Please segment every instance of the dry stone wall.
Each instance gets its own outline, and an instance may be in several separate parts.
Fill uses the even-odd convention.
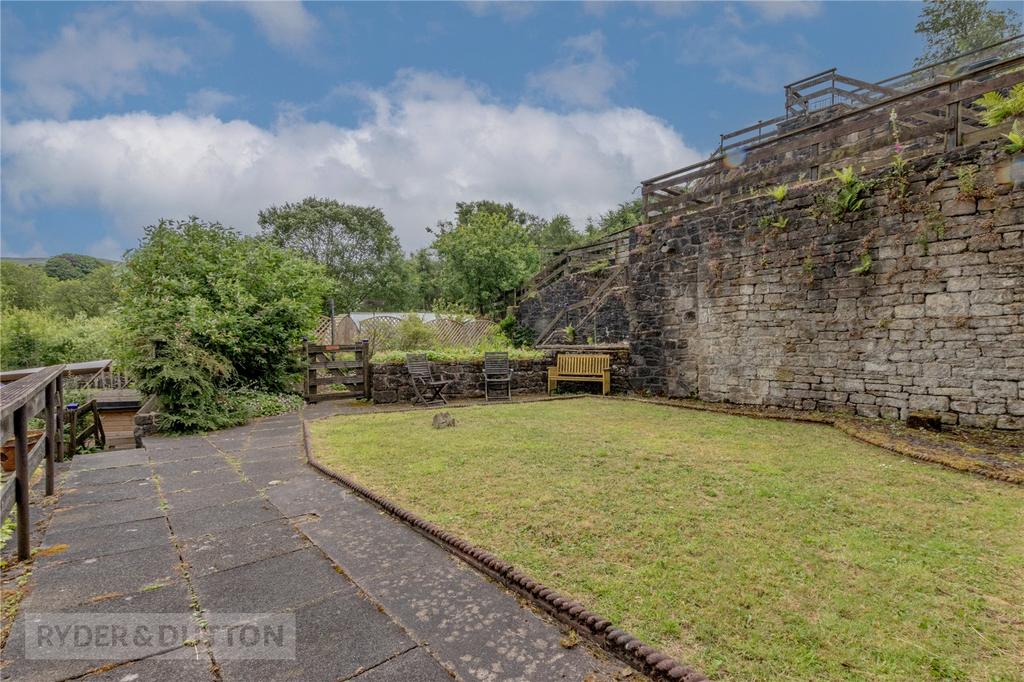
[[[628,349],[623,347],[603,347],[597,346],[586,348],[567,346],[552,348],[542,359],[514,361],[510,363],[513,370],[512,395],[538,394],[547,392],[547,368],[554,365],[557,353],[598,353],[610,355],[612,361],[612,391],[618,393],[628,392],[630,362]],[[434,376],[451,381],[443,394],[448,400],[483,398],[484,392],[483,361],[432,362]],[[378,403],[410,402],[414,397],[410,376],[404,364],[372,364],[371,369],[372,399]],[[562,390],[600,392],[600,384],[579,382],[560,382]]]
[[[904,420],[914,410],[936,410],[947,424],[1024,429],[1024,188],[1024,158],[1006,156],[1001,145],[992,143],[921,160],[911,165],[904,197],[885,169],[867,177],[875,181],[862,208],[840,221],[823,214],[817,196],[835,192],[835,180],[792,188],[781,203],[767,196],[718,207],[653,227],[642,227],[630,261],[628,295],[633,384],[652,393],[742,403],[837,411]],[[959,179],[958,169],[975,167],[973,192]]]

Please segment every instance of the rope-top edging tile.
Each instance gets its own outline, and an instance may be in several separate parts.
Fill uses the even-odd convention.
[[[613,627],[610,621],[589,610],[583,605],[531,578],[511,564],[399,506],[347,476],[337,473],[319,462],[312,452],[308,424],[303,418],[303,442],[308,463],[318,471],[342,484],[409,525],[426,537],[446,550],[528,600],[532,603],[632,667],[656,680],[676,682],[706,682],[707,677],[695,669],[676,660],[625,631]]]

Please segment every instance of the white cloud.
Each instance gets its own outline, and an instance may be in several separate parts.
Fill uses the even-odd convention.
[[[532,15],[540,3],[521,0],[468,0],[465,5],[471,13],[478,17],[482,17],[496,14],[506,22],[518,22]]]
[[[723,22],[714,26],[692,27],[681,38],[681,61],[688,64],[706,64],[715,69],[720,81],[733,84],[744,89],[765,94],[779,93],[782,86],[809,74],[810,67],[805,56],[805,43],[798,37],[788,36],[778,44],[750,40],[745,37],[735,14],[727,13],[723,16]]]
[[[818,16],[822,10],[822,2],[815,0],[763,0],[758,2],[751,2],[748,6],[755,11],[764,19],[769,22],[776,22],[793,19],[808,19]]]
[[[250,14],[269,41],[277,47],[291,50],[300,51],[308,49],[318,29],[318,22],[298,0],[272,0],[264,1],[248,2],[241,6]]]
[[[96,10],[81,13],[63,27],[50,46],[33,56],[11,59],[10,76],[17,87],[5,94],[9,98],[4,107],[24,113],[40,112],[65,119],[84,98],[96,101],[145,92],[145,74],[149,72],[175,73],[189,61],[185,52],[171,43],[137,31],[124,19],[108,11]]]
[[[610,92],[625,77],[625,70],[611,62],[604,53],[605,37],[599,30],[590,33],[569,38],[563,44],[567,54],[548,68],[528,76],[527,82],[529,87],[567,105],[590,108],[607,106]]]
[[[269,129],[244,121],[223,121],[212,116],[131,114],[76,121],[34,120],[5,125],[4,198],[15,215],[40,206],[66,205],[98,208],[108,215],[117,232],[107,236],[119,244],[129,244],[157,218],[196,215],[254,232],[257,212],[269,205],[316,195],[383,208],[408,249],[428,242],[424,228],[449,215],[456,201],[486,198],[512,202],[540,215],[567,212],[578,224],[628,198],[640,179],[699,159],[668,124],[640,110],[624,108],[562,114],[532,106],[505,106],[490,101],[461,82],[412,71],[401,76],[389,89],[369,92],[376,113],[356,127],[285,118]]]
[[[203,88],[188,95],[186,99],[187,108],[190,113],[197,114],[215,114],[225,107],[235,102],[238,99],[233,95],[211,88]]]

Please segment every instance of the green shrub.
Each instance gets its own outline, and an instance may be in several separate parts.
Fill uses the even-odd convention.
[[[164,428],[184,432],[218,428],[241,419],[225,392],[244,387],[263,392],[280,393],[295,385],[300,367],[297,349],[315,328],[329,284],[321,266],[257,237],[245,237],[216,223],[206,223],[193,218],[187,221],[163,221],[147,228],[140,247],[128,253],[121,279],[121,320],[125,331],[125,364],[142,392],[159,396],[164,409]]]
[[[396,326],[391,349],[401,350],[431,348],[436,345],[437,337],[437,332],[436,328],[428,324],[417,314],[413,313],[403,318]]]
[[[521,348],[532,345],[535,339],[535,333],[532,328],[521,324],[514,315],[510,314],[499,322],[498,328],[499,332],[510,345],[515,348]]]
[[[113,316],[91,317],[81,315],[71,318],[65,318],[48,309],[30,310],[8,308],[3,311],[3,320],[0,326],[0,365],[4,369],[24,368],[116,357],[115,329],[117,321]]]

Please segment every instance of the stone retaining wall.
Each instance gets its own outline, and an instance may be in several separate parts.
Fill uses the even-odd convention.
[[[1001,142],[974,146],[912,162],[904,195],[900,197],[888,166],[862,177],[874,183],[861,209],[839,220],[822,210],[821,199],[836,193],[835,179],[791,187],[782,203],[768,196],[738,201],[637,229],[624,296],[630,325],[631,387],[653,394],[901,419],[918,410],[936,411],[947,424],[1024,430],[1024,156],[1008,157]],[[516,314],[530,326],[581,299],[601,282],[565,279],[538,293],[535,301],[524,301]],[[959,178],[974,167],[974,196],[963,196],[970,186]]]
[[[740,403],[835,411],[904,420],[912,410],[935,410],[948,425],[1024,429],[1024,224],[1024,193],[1020,185],[1020,156],[1013,162],[999,144],[963,150],[914,163],[906,198],[893,196],[891,183],[880,182],[869,195],[863,209],[838,222],[816,215],[815,196],[835,190],[835,181],[792,189],[780,205],[767,196],[711,210],[650,230],[630,257],[631,344],[636,384],[654,393]],[[956,170],[975,165],[980,196],[963,197]],[[789,222],[782,230],[759,226],[760,216],[785,217]],[[865,252],[871,260],[868,272],[855,272]]]

